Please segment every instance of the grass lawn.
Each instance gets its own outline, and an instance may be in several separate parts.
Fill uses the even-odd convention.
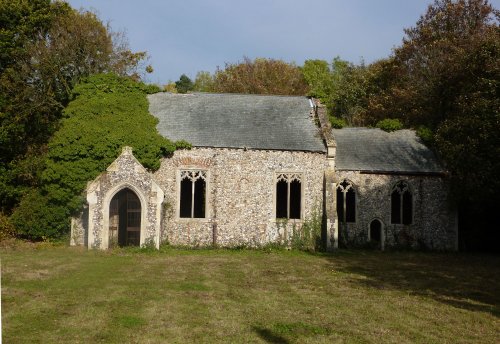
[[[88,251],[78,248],[23,244],[12,247],[1,247],[3,343],[171,343],[227,342],[232,343],[329,343],[333,342],[418,343],[500,343],[500,256],[404,252],[340,251],[333,254],[312,254],[288,251],[218,250],[196,250],[164,249],[160,252],[119,249],[107,252]]]

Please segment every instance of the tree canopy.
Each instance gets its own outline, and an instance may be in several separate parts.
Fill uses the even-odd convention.
[[[141,62],[147,55],[143,52],[134,53],[129,50],[123,35],[113,33],[94,13],[74,10],[65,2],[45,0],[0,0],[0,191],[0,211],[9,213],[28,189],[39,184],[39,172],[43,165],[43,161],[40,157],[46,153],[46,144],[58,127],[63,108],[67,105],[74,86],[83,78],[91,74],[111,71],[121,75],[127,75],[137,78],[141,72]]]
[[[214,78],[213,91],[220,93],[238,93],[261,94],[292,95],[306,95],[308,90],[308,85],[299,67],[292,63],[287,63],[281,60],[258,58],[253,61],[245,57],[242,63],[226,63],[224,69],[217,69]]]
[[[80,209],[84,202],[83,193],[87,182],[94,179],[116,159],[123,146],[131,146],[137,159],[147,168],[153,170],[159,168],[161,157],[171,154],[177,146],[163,137],[156,131],[157,119],[148,112],[147,94],[160,91],[158,87],[141,83],[125,77],[120,77],[114,74],[98,74],[84,79],[72,92],[73,99],[65,109],[60,128],[49,141],[48,148],[39,188],[31,190],[23,199],[14,212],[12,219],[19,233],[30,238],[53,237],[66,233],[69,227],[69,216]],[[189,147],[185,142],[179,142],[178,147]]]
[[[392,56],[367,66],[351,64],[337,60],[334,64],[331,90],[327,102],[331,115],[343,118],[351,125],[376,125],[379,121],[391,118],[397,119],[407,127],[415,128],[425,141],[431,144],[443,160],[450,173],[453,196],[465,218],[460,223],[473,229],[474,237],[482,238],[483,244],[489,241],[479,233],[490,230],[494,221],[491,210],[496,208],[500,202],[500,160],[500,70],[500,45],[499,12],[486,0],[435,0],[417,22],[415,26],[405,30],[405,37],[401,46],[396,47]]]
[[[184,74],[182,74],[179,79],[179,80],[175,82],[176,89],[178,93],[186,93],[193,90],[194,89],[194,85],[192,81],[189,77]]]

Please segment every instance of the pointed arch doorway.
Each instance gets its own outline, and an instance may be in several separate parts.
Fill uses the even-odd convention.
[[[368,241],[373,243],[378,249],[384,250],[385,246],[385,236],[383,222],[376,218],[370,222],[368,230]]]
[[[125,188],[114,195],[109,204],[109,247],[138,246],[140,245],[141,221],[141,203],[135,192],[128,188]]]

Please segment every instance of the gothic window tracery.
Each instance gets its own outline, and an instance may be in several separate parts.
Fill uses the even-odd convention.
[[[179,216],[182,218],[206,218],[206,196],[207,172],[200,170],[182,170],[180,173],[180,203]]]
[[[279,173],[276,177],[276,218],[297,219],[301,219],[302,177],[301,173]]]
[[[410,189],[408,184],[403,181],[399,181],[393,188],[391,194],[391,224],[403,224],[407,225],[412,223],[413,217],[413,197]]]
[[[338,219],[343,223],[354,223],[356,220],[356,193],[352,184],[348,181],[344,179],[337,187],[337,211]]]

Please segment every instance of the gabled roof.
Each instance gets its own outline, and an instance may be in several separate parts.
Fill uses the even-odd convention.
[[[350,170],[370,172],[412,174],[441,174],[445,172],[432,151],[424,145],[412,130],[400,130],[389,133],[376,128],[342,128],[344,129],[333,129],[333,135],[337,145],[336,152],[335,168],[338,170]]]
[[[313,118],[311,104],[307,97],[230,94],[216,94],[204,93],[184,94],[159,93],[148,96],[150,113],[159,119],[158,130],[164,136],[174,141],[185,140],[197,147],[243,148],[257,149],[312,151],[325,152],[326,149]]]

